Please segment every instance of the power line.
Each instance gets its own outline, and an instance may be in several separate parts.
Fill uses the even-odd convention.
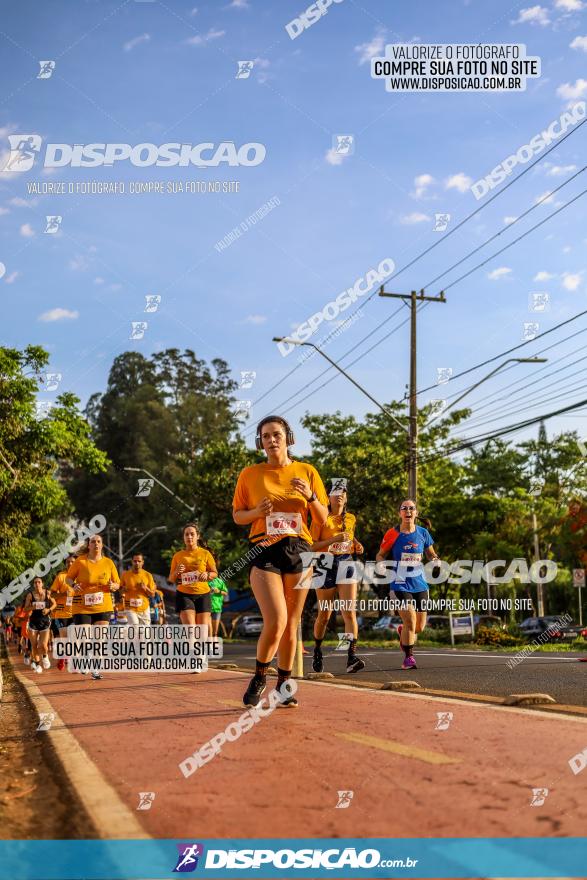
[[[587,355],[586,355],[546,375],[526,384],[525,386],[512,394],[508,395],[508,402],[505,406],[506,410],[512,401],[521,395],[525,395],[530,387],[541,382],[545,379],[567,370],[578,363],[587,360]],[[474,405],[470,407],[473,411],[475,415],[467,419],[468,423],[470,418],[476,418],[480,412],[492,406],[496,401],[491,402],[493,403],[488,403],[484,406]],[[551,383],[541,386],[535,393],[540,393],[550,387],[559,383],[560,378]],[[491,414],[495,415],[504,411],[504,407],[498,407],[498,410],[490,410]],[[507,389],[501,389],[502,391]]]
[[[468,214],[465,218],[449,230],[446,234],[426,248],[415,257],[392,274],[387,282],[393,280],[429,253],[441,243],[445,241],[459,229],[513,185],[532,169],[535,165],[544,160],[552,151],[556,149],[568,138],[577,132],[587,121],[586,118],[567,133],[538,157],[476,209]],[[276,388],[303,365],[299,362],[289,373],[274,384],[251,404],[255,406],[264,399]],[[349,315],[348,319],[352,318],[358,311],[372,300],[378,293],[377,289],[368,296],[366,300]],[[363,356],[367,355],[372,349],[368,349]]]
[[[515,386],[526,382],[526,377],[522,377],[507,386],[503,386],[483,397],[477,401],[477,405],[494,397],[501,395],[504,391],[508,391]],[[533,375],[547,371],[553,366],[565,359],[584,350],[584,345],[550,362],[545,366],[533,371]],[[536,355],[540,355],[578,335],[587,332],[587,327],[579,331],[566,337],[558,342],[537,352]],[[501,375],[515,368],[517,364],[512,364],[501,371]],[[463,391],[459,391],[445,398],[448,400],[458,396]],[[541,381],[541,378],[525,385],[525,387],[535,384],[536,381]],[[468,391],[475,387],[471,385]],[[554,376],[554,373],[549,374]]]
[[[527,340],[477,364],[450,377],[447,382],[455,381],[456,379],[468,374],[532,343],[546,336],[560,328],[570,323],[587,314],[587,309],[586,309],[565,320],[534,337],[533,339]],[[419,394],[431,390],[435,389],[439,386],[435,384],[419,390]],[[543,351],[549,350],[545,348]]]
[[[437,454],[422,460],[422,464],[452,455],[479,443],[486,442],[517,431],[559,415],[579,409],[587,405],[587,398],[583,400],[551,412],[543,414],[534,418],[504,428],[490,434],[465,440],[458,446],[442,451]]]
[[[303,395],[302,399],[294,403],[283,414],[287,414],[300,404],[305,401],[340,377],[341,373],[335,372],[333,376],[309,393],[306,388],[299,389],[282,402],[276,407],[276,411],[283,412],[281,408],[294,398]],[[409,316],[397,326],[375,343],[364,353],[360,355],[348,364],[344,364],[347,370],[376,348],[390,337],[394,333],[402,327],[409,321]],[[251,432],[247,432],[244,436],[249,436]],[[329,368],[328,372],[334,368]],[[401,306],[398,311],[402,310]],[[313,382],[318,380],[312,380]]]
[[[506,408],[500,412],[487,414],[490,418],[484,418],[480,421],[475,421],[468,425],[468,429],[475,428],[501,420],[515,413],[520,413],[534,408],[539,405],[547,403],[567,397],[573,392],[585,387],[585,381],[582,379],[566,388],[562,394],[552,395],[548,395],[545,397],[535,399],[532,403],[522,407]]]
[[[577,195],[548,216],[498,251],[447,285],[443,287],[444,292],[455,286],[470,275],[507,250],[565,209],[571,205],[580,198],[587,193],[587,189]]]
[[[566,180],[560,186],[543,196],[534,204],[509,224],[501,229],[450,267],[422,286],[425,289],[431,286],[455,268],[460,265],[488,244],[510,229],[542,204],[551,198],[560,190],[571,182],[575,178],[584,172],[587,168],[586,165]]]

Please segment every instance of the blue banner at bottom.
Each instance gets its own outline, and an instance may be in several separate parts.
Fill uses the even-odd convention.
[[[340,878],[451,878],[585,878],[587,874],[587,838],[535,838],[321,839],[248,839],[192,840],[184,838],[179,840],[0,841],[0,880],[149,880],[153,878],[175,878],[180,874],[212,878],[309,878],[335,877]]]

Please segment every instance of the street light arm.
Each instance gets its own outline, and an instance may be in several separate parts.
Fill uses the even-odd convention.
[[[123,470],[128,471],[145,473],[166,491],[193,513],[196,507],[191,507],[156,477],[144,468],[124,467]]]
[[[393,419],[404,433],[408,433],[408,429],[389,411],[355,380],[341,367],[318,347],[314,344],[309,342],[301,342],[285,337],[274,337],[272,341],[277,342],[285,341],[295,345],[311,347],[322,356],[336,369],[376,405],[384,414]]]
[[[167,526],[158,526],[152,528],[145,533],[142,534],[134,544],[124,550],[124,554],[125,556],[143,541],[150,534],[155,531],[161,531],[166,530]]]
[[[537,363],[545,362],[547,359],[539,358],[528,359],[510,358],[500,364],[484,377],[464,391],[461,395],[440,413],[432,418],[427,424],[426,428],[441,415],[443,415],[455,406],[466,396],[482,384],[493,376],[509,363],[522,363],[526,362]]]

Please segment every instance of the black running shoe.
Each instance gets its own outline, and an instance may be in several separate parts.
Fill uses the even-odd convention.
[[[283,701],[277,702],[277,707],[286,708],[298,708],[298,703],[297,699],[293,696],[292,696],[287,699]]]
[[[346,671],[348,673],[355,673],[360,671],[365,668],[365,662],[361,659],[355,656],[349,656]]]
[[[314,672],[319,673],[323,671],[323,657],[322,652],[320,647],[316,646],[314,648],[312,664],[312,668]]]
[[[243,697],[243,702],[245,706],[257,706],[262,696],[266,689],[266,684],[263,680],[259,679],[255,676],[253,676]]]

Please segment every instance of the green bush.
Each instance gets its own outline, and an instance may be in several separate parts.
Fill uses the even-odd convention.
[[[476,634],[475,642],[479,645],[502,647],[512,647],[522,643],[522,640],[505,631],[492,627],[481,626],[477,629]]]

